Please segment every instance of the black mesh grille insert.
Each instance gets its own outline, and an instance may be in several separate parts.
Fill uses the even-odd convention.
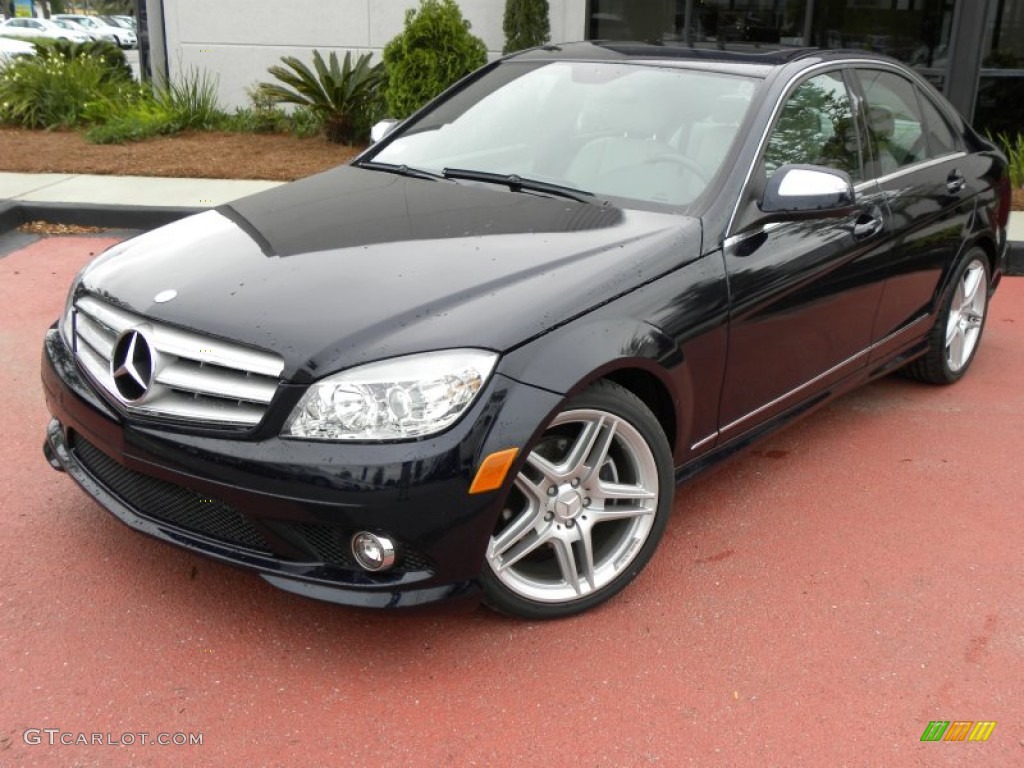
[[[95,479],[139,514],[217,540],[246,548],[262,554],[270,554],[270,549],[261,534],[233,507],[220,500],[209,498],[177,485],[130,470],[116,462],[79,435],[72,434],[71,447],[77,458]]]
[[[350,570],[359,570],[351,553],[349,538],[350,533],[341,531],[333,526],[311,523],[289,523],[285,526],[300,537],[321,562]],[[394,570],[399,572],[434,571],[432,562],[428,557],[406,546],[397,545],[399,557]]]
[[[356,568],[347,542],[341,542],[338,530],[330,526],[307,523],[290,523],[288,528],[297,533],[322,562],[348,569]]]

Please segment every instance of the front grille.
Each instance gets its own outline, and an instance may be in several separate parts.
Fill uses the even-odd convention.
[[[129,412],[175,421],[188,421],[219,425],[252,427],[260,422],[276,390],[283,368],[283,360],[277,355],[190,332],[150,320],[92,296],[82,296],[75,302],[73,322],[76,359],[85,371]],[[111,372],[111,361],[119,339],[129,330],[137,330],[146,341],[152,381],[127,399],[119,394]]]
[[[158,521],[223,542],[243,547],[260,554],[271,554],[269,547],[261,534],[234,508],[221,500],[209,498],[171,483],[130,470],[112,459],[79,435],[73,434],[71,438],[71,448],[77,459],[97,481],[140,515]]]

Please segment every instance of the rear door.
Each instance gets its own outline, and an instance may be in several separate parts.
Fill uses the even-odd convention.
[[[887,278],[872,336],[878,344],[871,357],[880,358],[924,333],[941,277],[960,251],[975,206],[967,153],[942,112],[923,89],[903,74],[886,68],[857,68],[856,73],[864,103],[870,149],[868,175],[878,182],[892,216],[894,243],[886,265]]]

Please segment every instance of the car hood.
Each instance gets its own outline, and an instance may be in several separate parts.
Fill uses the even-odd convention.
[[[83,289],[157,320],[277,352],[285,359],[285,377],[305,381],[363,362],[432,349],[478,347],[503,352],[684,264],[700,255],[700,221],[672,213],[630,210],[508,190],[490,185],[423,180],[345,166],[178,221],[113,247],[83,272]],[[158,304],[154,297],[170,288],[178,293],[173,300]]]

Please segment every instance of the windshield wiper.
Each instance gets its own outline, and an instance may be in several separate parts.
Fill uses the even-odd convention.
[[[370,170],[380,171],[413,178],[432,180],[443,180],[447,177],[427,170],[412,167],[402,164],[385,163],[376,161],[369,160],[358,162],[355,166]]]
[[[539,180],[525,178],[515,174],[504,174],[464,169],[446,168],[441,172],[445,179],[478,181],[506,185],[512,192],[518,192],[523,190],[544,193],[567,198],[580,202],[589,203],[597,202],[594,193],[567,186]]]

